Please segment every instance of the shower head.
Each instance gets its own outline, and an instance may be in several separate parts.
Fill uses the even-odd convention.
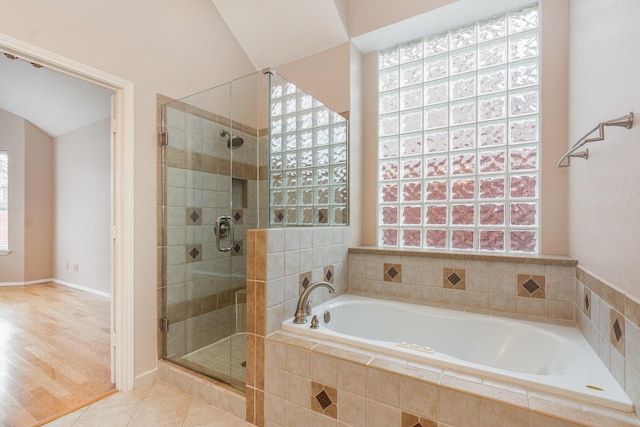
[[[232,136],[232,135],[224,129],[220,131],[220,136],[226,136],[227,138],[227,148],[234,149],[236,149],[240,147],[244,144],[244,139],[238,136]]]

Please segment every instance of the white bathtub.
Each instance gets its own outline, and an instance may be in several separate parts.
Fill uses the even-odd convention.
[[[531,390],[548,392],[629,412],[634,410],[629,398],[600,360],[578,329],[568,327],[509,319],[350,295],[343,295],[312,309],[320,320],[320,329],[310,329],[311,315],[306,324],[296,325],[289,319],[283,323],[283,329],[317,338],[343,342],[375,352],[394,356],[441,368],[470,373],[486,378],[498,379],[522,385]],[[329,323],[324,323],[323,316],[328,309],[331,316]]]

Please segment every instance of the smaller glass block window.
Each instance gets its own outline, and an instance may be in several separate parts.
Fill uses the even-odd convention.
[[[0,151],[0,251],[8,251],[8,155],[7,151]]]
[[[346,119],[280,76],[274,74],[271,78],[270,105],[270,159],[269,164],[270,226],[280,226],[347,225],[348,155],[348,123]],[[399,173],[397,162],[381,165],[387,175],[394,176]],[[392,130],[401,123],[385,123],[384,127]],[[396,108],[391,105],[397,104],[397,100],[388,99],[389,108]],[[405,126],[416,126],[410,117]]]
[[[395,46],[379,52],[378,144],[378,244],[382,246],[433,249],[514,252],[537,252],[539,235],[540,128],[539,61],[540,46],[538,4],[478,21],[452,30]]]

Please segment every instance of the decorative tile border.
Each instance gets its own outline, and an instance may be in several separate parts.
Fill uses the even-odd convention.
[[[412,303],[430,305],[459,310],[466,310],[486,314],[571,325],[575,325],[575,268],[570,265],[561,264],[521,263],[459,259],[458,257],[444,258],[442,254],[433,258],[422,252],[399,251],[404,255],[396,255],[395,251],[382,250],[378,253],[351,248],[349,252],[349,291],[377,297],[398,299]],[[386,286],[391,281],[396,286]],[[378,276],[381,268],[383,272],[382,277]]]

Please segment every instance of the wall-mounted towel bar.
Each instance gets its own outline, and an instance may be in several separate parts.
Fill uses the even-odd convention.
[[[576,157],[588,159],[589,155],[588,149],[576,153],[577,150],[586,144],[590,142],[600,141],[604,139],[604,126],[619,126],[629,129],[633,126],[634,116],[631,111],[629,114],[615,119],[600,123],[581,138],[562,156],[558,162],[557,167],[570,167],[570,158]],[[589,138],[587,137],[597,130],[599,130],[599,134],[597,137]]]

